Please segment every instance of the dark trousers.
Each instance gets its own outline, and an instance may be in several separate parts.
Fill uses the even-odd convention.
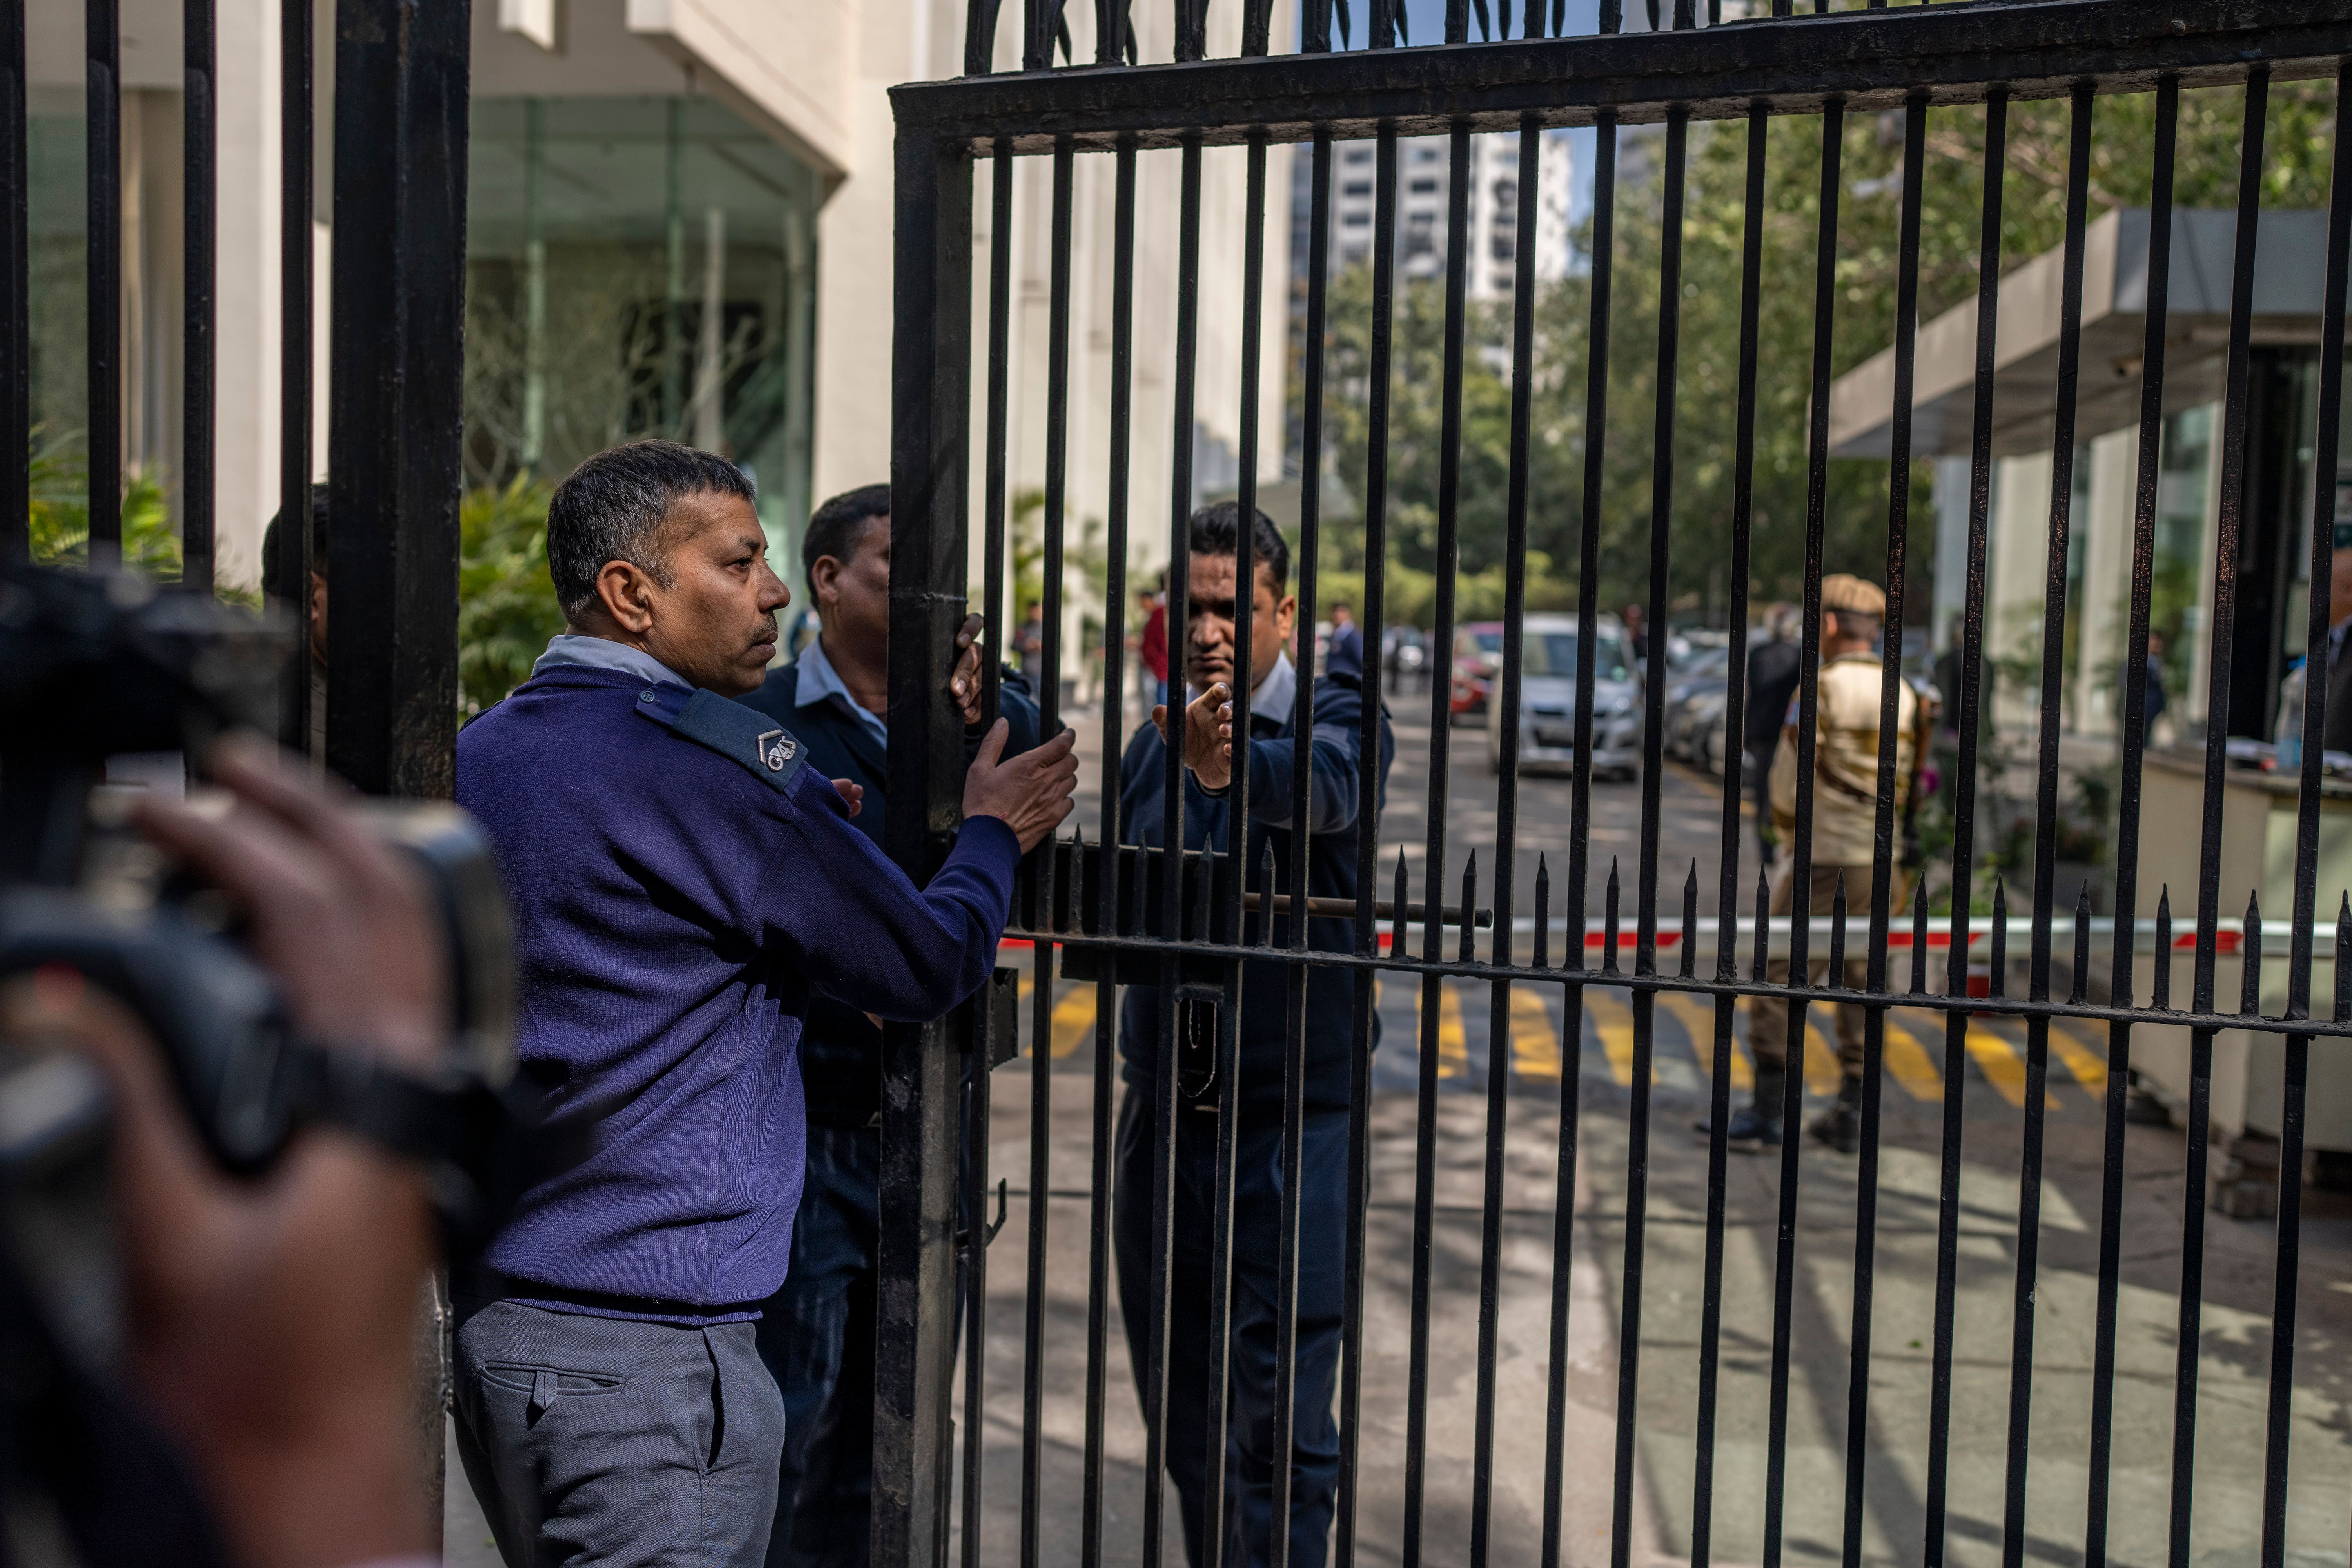
[[[1788,1003],[1759,997],[1750,1002],[1748,1047],[1759,1075],[1785,1072],[1790,1058]],[[1814,864],[1811,868],[1810,908],[1812,918],[1830,916],[1842,881],[1852,910],[1869,910],[1874,867]],[[1867,1009],[1843,1003],[1835,1008],[1835,1026],[1843,1076],[1850,1082],[1858,1082],[1864,1075]],[[1769,912],[1775,916],[1792,914],[1794,908],[1794,858],[1780,864],[1771,878]],[[1868,956],[1848,946],[1840,984],[1856,992],[1865,989],[1868,980]],[[1767,982],[1776,985],[1790,984],[1792,966],[1785,942],[1767,962]],[[1809,983],[1819,985],[1828,975],[1829,957],[1826,942],[1808,945]],[[1910,874],[1898,866],[1890,874],[1889,909],[1900,912],[1908,896]]]
[[[750,1321],[698,1328],[593,1317],[498,1301],[475,1310],[456,1331],[454,1402],[460,1459],[504,1561],[517,1568],[757,1568],[767,1546],[784,1417],[775,1384],[758,1357]]]
[[[1268,1563],[1273,1506],[1273,1426],[1278,1399],[1276,1318],[1281,1194],[1279,1118],[1244,1115],[1237,1137],[1234,1199],[1232,1326],[1225,1449],[1225,1562],[1255,1565]],[[1320,1568],[1327,1560],[1339,1465],[1339,1435],[1331,1408],[1340,1347],[1349,1136],[1345,1111],[1308,1111],[1304,1122],[1297,1264],[1297,1323],[1289,1532],[1291,1568]],[[1167,1374],[1166,1467],[1178,1489],[1188,1557],[1196,1565],[1204,1558],[1210,1388],[1211,1225],[1215,1181],[1216,1118],[1188,1109],[1178,1113]],[[1155,1119],[1150,1093],[1129,1089],[1118,1117],[1113,1225],[1121,1305],[1133,1369],[1142,1384],[1150,1323]]]
[[[847,1129],[809,1124],[806,1182],[797,1217],[787,1281],[764,1305],[757,1331],[758,1350],[781,1391],[786,1423],[766,1568],[863,1568],[869,1557],[878,1233],[879,1131],[871,1128]]]
[[[1746,781],[1751,793],[1754,813],[1754,821],[1760,864],[1768,868],[1776,862],[1779,847],[1771,810],[1769,775],[1778,743],[1777,733],[1772,743],[1759,746],[1751,744]]]

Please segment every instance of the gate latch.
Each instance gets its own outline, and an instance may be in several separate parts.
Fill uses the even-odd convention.
[[[1223,995],[1223,986],[1187,984],[1179,987],[1176,1001],[1177,1101],[1180,1106],[1211,1111],[1216,1109],[1220,1045],[1219,1014]]]
[[[968,1054],[980,1054],[985,1071],[1013,1060],[1017,1054],[1018,971],[1012,967],[995,967],[987,981],[964,1005],[964,1049]]]

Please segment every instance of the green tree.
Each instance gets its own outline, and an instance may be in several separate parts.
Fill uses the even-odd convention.
[[[43,444],[38,426],[32,430],[33,455],[27,474],[30,495],[29,523],[33,560],[37,563],[79,569],[89,564],[88,460],[66,438]],[[179,538],[172,528],[164,493],[152,473],[137,468],[123,482],[121,510],[122,561],[125,567],[161,581],[177,582],[183,566]]]
[[[551,487],[520,474],[505,486],[473,489],[461,500],[458,633],[461,694],[466,711],[472,714],[499,700],[525,679],[551,637],[565,628],[546,561],[546,523]]]
[[[1728,120],[1691,126],[1685,184],[1668,601],[1679,612],[1718,617],[1726,604],[1734,488],[1748,124]],[[1823,120],[1796,115],[1770,122],[1766,165],[1749,586],[1757,598],[1795,597],[1802,587]],[[1622,132],[1599,527],[1599,603],[1612,607],[1648,596],[1660,310],[1664,127]],[[1581,542],[1591,283],[1589,266],[1543,291],[1536,302],[1528,517],[1530,605],[1571,602]],[[1444,331],[1443,283],[1401,282],[1393,313],[1389,457],[1389,618],[1426,621],[1435,577]],[[1832,298],[1831,374],[1841,375],[1888,345],[1895,328],[1905,110],[1844,118]],[[1459,616],[1487,602],[1485,576],[1504,556],[1510,396],[1508,309],[1471,307],[1465,319],[1459,505]],[[1928,110],[1921,195],[1920,318],[1925,322],[1977,289],[1986,110],[1961,105]],[[2013,103],[2009,119],[2000,257],[2007,271],[2063,242],[2071,105],[2064,100]],[[1360,498],[1368,468],[1371,290],[1368,264],[1333,280],[1326,432],[1336,493]],[[2326,198],[2335,100],[2328,84],[2276,83],[2267,103],[2263,200],[2267,206],[2316,208]],[[1824,569],[1885,577],[1890,489],[1885,459],[1840,459],[1827,463],[1823,523]],[[2182,93],[2175,199],[2183,206],[2226,207],[2235,204],[2243,89],[2225,87]],[[2095,100],[2088,216],[2150,200],[2156,101],[2146,92]],[[1906,542],[1913,583],[1923,592],[1935,542],[1929,467],[1914,471]],[[1360,510],[1329,516],[1324,563],[1335,581],[1362,579]]]

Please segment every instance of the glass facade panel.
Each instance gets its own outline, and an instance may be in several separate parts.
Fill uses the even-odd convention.
[[[472,110],[465,456],[469,484],[499,487],[524,474],[555,482],[589,454],[618,441],[660,436],[719,452],[743,466],[760,485],[761,518],[777,546],[789,547],[809,509],[818,176],[773,140],[711,100],[678,98],[477,99]]]

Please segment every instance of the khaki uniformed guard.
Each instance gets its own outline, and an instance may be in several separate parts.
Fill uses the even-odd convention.
[[[1877,585],[1850,574],[1832,574],[1822,582],[1821,664],[1817,692],[1810,891],[1811,915],[1828,916],[1842,881],[1851,908],[1868,908],[1875,852],[1884,666],[1876,648],[1884,626],[1885,595]],[[1782,1098],[1788,1064],[1788,1008],[1781,1003],[1751,1005],[1749,1045],[1756,1070],[1754,1103],[1735,1116],[1727,1131],[1727,1146],[1748,1152],[1780,1143]],[[1864,1010],[1850,1004],[1836,1009],[1842,1078],[1839,1099],[1808,1129],[1816,1138],[1845,1153],[1858,1147]],[[1916,782],[1928,710],[1907,682],[1898,683],[1899,731],[1895,746],[1893,820],[1899,830]],[[1769,778],[1769,803],[1781,843],[1793,844],[1799,782],[1798,700],[1792,699]],[[1795,862],[1784,857],[1772,875],[1770,912],[1789,915],[1795,905]],[[1907,896],[1912,871],[1899,861],[1891,868],[1889,909],[1900,910]],[[1866,958],[1849,943],[1843,984],[1858,990],[1866,984]],[[1790,970],[1786,942],[1776,942],[1767,978],[1785,984]],[[1826,942],[1809,947],[1811,980],[1818,984],[1829,970]]]

